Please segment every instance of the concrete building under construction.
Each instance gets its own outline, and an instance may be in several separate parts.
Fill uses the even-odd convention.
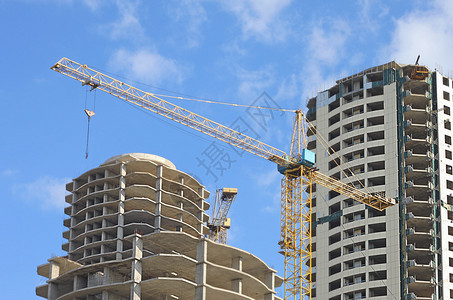
[[[100,166],[81,175],[65,186],[70,193],[65,199],[69,205],[64,212],[70,217],[63,222],[68,229],[62,236],[69,241],[62,246],[68,256],[50,258],[47,263],[38,267],[38,274],[47,278],[47,284],[36,287],[36,294],[47,299],[116,299],[148,299],[152,300],[171,299],[259,299],[266,300],[277,299],[275,288],[282,284],[282,278],[261,260],[252,254],[240,249],[211,241],[204,237],[210,232],[206,225],[209,193],[199,182],[189,175],[176,169],[173,163],[161,157],[149,154],[133,153],[112,157]]]
[[[312,295],[314,299],[344,300],[349,299],[453,299],[453,158],[451,122],[451,115],[453,88],[452,80],[436,70],[431,71],[420,65],[406,65],[390,62],[338,80],[336,84],[307,101],[308,118],[314,131],[325,138],[330,148],[324,149],[312,131],[308,130],[308,148],[317,154],[316,167],[323,173],[371,192],[383,192],[389,197],[397,198],[397,205],[380,212],[318,185],[314,194],[313,255],[314,273]]]

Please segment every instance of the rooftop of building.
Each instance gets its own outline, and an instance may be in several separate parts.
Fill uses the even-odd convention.
[[[107,165],[115,162],[116,161],[120,161],[124,162],[138,160],[147,160],[153,162],[157,164],[161,164],[171,169],[172,169],[176,170],[176,166],[169,160],[160,156],[152,154],[142,153],[124,153],[126,154],[122,154],[114,156],[106,160],[101,166],[103,165]]]

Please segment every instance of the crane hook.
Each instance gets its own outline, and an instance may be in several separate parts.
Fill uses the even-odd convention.
[[[95,113],[94,112],[87,109],[84,110],[88,118],[87,134],[86,149],[86,160],[88,157],[88,150],[89,140],[90,124],[91,117],[95,115]]]

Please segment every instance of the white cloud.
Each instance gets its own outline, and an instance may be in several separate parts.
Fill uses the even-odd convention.
[[[384,17],[388,15],[389,9],[384,2],[377,0],[359,0],[358,2],[359,8],[358,13],[360,24],[360,28],[363,33],[363,28],[370,31],[374,33],[378,30],[383,23],[379,19]]]
[[[133,78],[151,84],[158,84],[166,80],[171,80],[180,83],[183,79],[183,71],[175,61],[165,57],[155,52],[147,50],[130,51],[121,48],[114,53],[109,62],[110,68],[116,71],[120,71],[125,73],[125,76]]]
[[[272,171],[258,173],[254,181],[255,182],[260,186],[277,186],[280,181],[281,177],[280,173],[278,171],[277,173],[275,169],[270,170]]]
[[[432,2],[429,8],[422,11],[417,9],[413,10],[407,14],[402,16],[395,21],[395,29],[391,36],[391,43],[383,49],[381,55],[384,61],[389,61],[394,59],[402,63],[414,63],[418,55],[421,55],[420,63],[432,68],[439,64],[444,67],[446,71],[453,69],[453,61],[451,58],[451,53],[453,49],[453,1],[449,0],[437,0]]]
[[[239,20],[241,24],[243,33],[245,38],[249,38],[250,36],[254,36],[267,42],[280,41],[285,39],[288,34],[288,29],[287,24],[283,21],[283,18],[278,18],[281,12],[291,4],[292,0],[233,0],[222,2],[225,8],[232,12]]]
[[[247,50],[246,48],[239,46],[238,41],[236,40],[232,41],[229,41],[221,46],[222,51],[229,56],[233,58],[235,58],[246,55],[248,51]]]
[[[269,64],[257,70],[250,71],[238,66],[237,66],[235,71],[240,82],[238,87],[238,91],[240,95],[240,98],[247,99],[253,99],[265,92],[267,88],[270,88],[274,82],[274,72],[273,68]]]
[[[288,78],[283,80],[280,84],[278,88],[276,96],[274,98],[280,103],[287,103],[291,105],[291,107],[284,107],[287,108],[296,108],[301,105],[298,103],[294,103],[293,99],[297,98],[300,94],[300,89],[299,84],[300,84],[296,75],[292,73]]]
[[[310,56],[302,67],[302,72],[300,75],[303,89],[302,94],[303,99],[323,89],[335,80],[338,74],[329,74],[329,69],[332,70],[340,63],[345,55],[346,43],[351,34],[351,29],[349,24],[342,20],[330,19],[325,19],[312,24],[307,40],[308,46],[307,52]]]
[[[102,4],[103,0],[83,0],[83,3],[90,8],[91,11],[94,11],[98,9]]]
[[[266,199],[266,205],[260,210],[267,213],[275,214],[281,212],[281,192],[276,192]],[[279,185],[274,183],[275,187]],[[273,171],[276,173],[278,172]]]
[[[24,2],[29,2],[34,4],[38,2],[48,3],[60,5],[66,5],[81,4],[81,3],[88,7],[91,11],[95,11],[100,8],[105,0],[39,0],[41,1],[35,0],[20,0]]]
[[[15,193],[22,197],[24,200],[35,203],[40,207],[44,209],[62,209],[66,206],[65,199],[66,192],[65,189],[66,184],[72,180],[69,178],[56,178],[48,176],[43,176],[32,182],[23,184],[17,184],[14,188]]]
[[[118,20],[110,24],[101,26],[101,30],[111,37],[112,39],[127,38],[134,40],[141,39],[144,35],[144,31],[139,19],[138,14],[139,7],[140,1],[124,1],[118,0],[115,2],[118,9],[119,16],[120,16]]]
[[[182,0],[177,2],[179,5],[176,6],[173,16],[176,20],[184,23],[184,26],[179,27],[185,31],[184,35],[190,48],[199,46],[199,42],[202,37],[201,28],[202,24],[207,21],[207,15],[205,10],[199,1],[195,0]]]
[[[308,49],[311,59],[323,64],[335,64],[339,63],[339,57],[343,54],[343,50],[347,39],[349,38],[351,31],[350,27],[346,21],[330,19],[312,24],[311,31],[308,38],[309,45]]]
[[[9,177],[17,174],[20,172],[17,170],[11,169],[7,169],[0,172],[0,176]]]

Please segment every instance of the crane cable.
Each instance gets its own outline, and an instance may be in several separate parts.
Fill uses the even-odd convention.
[[[308,126],[308,128],[315,136],[320,138],[320,143],[322,147],[326,150],[328,154],[339,168],[341,172],[349,182],[350,184],[354,185],[350,177],[354,177],[358,182],[361,187],[364,188],[367,193],[371,193],[370,192],[366,187],[364,184],[348,166],[348,164],[345,164],[342,158],[341,157],[329,144],[323,136],[315,131],[315,125],[309,121],[307,117],[303,114],[304,118],[310,126]],[[345,171],[340,165],[340,164],[344,164],[346,165],[346,170],[350,172],[351,175],[348,176]],[[334,153],[337,158],[333,157]]]
[[[202,99],[190,98],[178,96],[172,96],[160,94],[148,93],[150,96],[163,97],[184,100],[214,104],[226,105],[238,107],[245,107],[250,108],[265,109],[277,111],[292,112],[296,113],[296,110],[292,109],[277,108],[273,107],[268,107],[249,105],[233,103],[216,101],[212,100]]]
[[[181,100],[185,100],[198,102],[202,102],[214,104],[226,105],[240,107],[244,107],[261,109],[265,109],[277,111],[290,112],[296,112],[296,109],[289,109],[268,107],[256,106],[252,105],[238,104],[226,102],[222,102],[208,99],[195,98],[189,95],[185,95],[188,97],[176,96],[172,96],[161,94],[157,94],[148,92],[144,92],[151,96],[171,98]],[[119,75],[93,66],[87,65],[90,68],[98,70],[115,77],[124,79],[127,81],[132,82],[149,87],[155,89],[162,90],[168,92],[177,94],[184,95],[184,94],[167,89],[162,88],[151,85]]]
[[[93,111],[89,110],[87,107],[88,90],[88,86],[87,85],[86,92],[85,103],[85,107],[84,111],[86,114],[88,119],[87,120],[87,131],[86,150],[85,157],[87,160],[88,156],[89,144],[90,126],[91,117],[95,115],[96,100],[96,96],[97,94],[95,89],[94,100]]]

